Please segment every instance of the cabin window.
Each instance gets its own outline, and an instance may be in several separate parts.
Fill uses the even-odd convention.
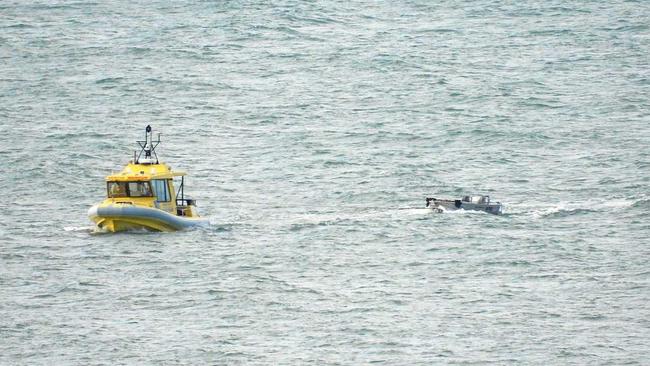
[[[142,182],[128,182],[128,189],[130,197],[151,197],[152,193],[150,183],[146,181]]]
[[[128,194],[126,182],[108,182],[107,185],[107,195],[109,198],[128,197]]]
[[[171,201],[171,199],[167,180],[152,180],[153,188],[156,198],[157,196],[157,201],[162,202],[167,202]]]
[[[152,197],[152,192],[151,187],[149,182],[143,181],[145,182],[107,182],[107,194],[109,198],[134,197]]]

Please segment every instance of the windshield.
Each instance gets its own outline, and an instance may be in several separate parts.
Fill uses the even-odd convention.
[[[150,182],[146,181],[140,181],[136,182],[107,182],[107,195],[109,198],[128,197],[152,197],[152,193],[151,189]]]

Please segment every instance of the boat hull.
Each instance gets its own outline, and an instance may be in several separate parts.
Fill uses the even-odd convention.
[[[101,205],[94,206],[89,209],[88,214],[89,218],[102,230],[112,232],[116,232],[138,230],[161,231],[166,232],[175,231],[197,226],[205,226],[209,224],[209,220],[204,218],[177,216],[156,208],[139,206],[126,204],[115,204]]]

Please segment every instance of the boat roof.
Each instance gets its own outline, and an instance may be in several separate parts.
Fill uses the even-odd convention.
[[[107,176],[106,181],[147,181],[153,179],[172,179],[173,177],[184,176],[187,174],[181,171],[172,171],[170,167],[164,163],[154,164],[137,164],[130,162],[121,172]]]

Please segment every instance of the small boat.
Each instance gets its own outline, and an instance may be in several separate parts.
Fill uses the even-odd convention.
[[[186,173],[172,170],[169,166],[159,161],[155,149],[160,143],[160,134],[155,142],[151,126],[146,126],[145,141],[137,141],[141,149],[139,153],[134,152],[134,157],[121,172],[106,177],[107,197],[104,201],[91,207],[88,211],[89,218],[102,230],[112,232],[143,229],[153,231],[174,231],[199,225],[209,225],[209,219],[199,217],[195,200],[184,196],[184,177]]]
[[[491,202],[489,196],[485,195],[469,195],[464,197],[461,199],[448,199],[426,198],[426,207],[429,207],[434,210],[441,212],[448,210],[456,210],[460,209],[469,210],[482,211],[498,215],[503,213],[503,205],[499,202]]]

